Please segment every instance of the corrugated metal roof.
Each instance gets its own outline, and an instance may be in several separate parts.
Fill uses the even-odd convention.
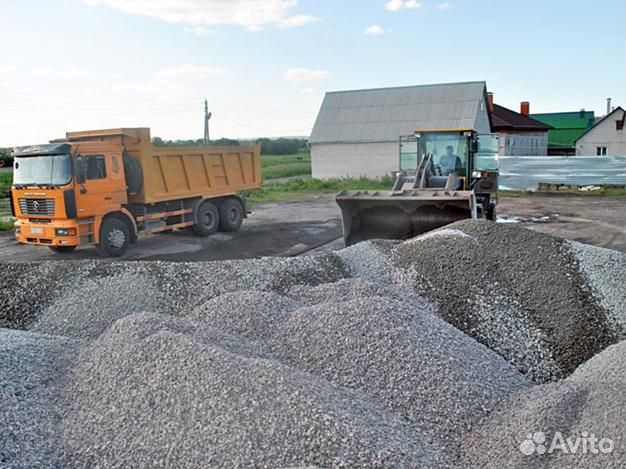
[[[486,87],[485,81],[412,86],[402,87],[332,92],[326,93],[310,137],[310,143],[370,142],[397,141],[400,136],[409,135],[416,129],[458,128],[474,129],[481,102],[485,97]]]

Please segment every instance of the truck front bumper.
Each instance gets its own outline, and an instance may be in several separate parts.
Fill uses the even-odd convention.
[[[25,244],[52,246],[76,246],[80,245],[79,226],[76,222],[72,222],[67,220],[61,221],[51,220],[50,223],[34,223],[27,221],[18,220],[15,225],[15,236],[18,242]],[[57,230],[73,230],[74,235],[59,235]]]

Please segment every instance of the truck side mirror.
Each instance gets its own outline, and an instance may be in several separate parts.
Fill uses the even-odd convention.
[[[75,160],[76,182],[79,184],[84,184],[86,179],[85,175],[85,171],[84,158],[82,155],[77,155]]]

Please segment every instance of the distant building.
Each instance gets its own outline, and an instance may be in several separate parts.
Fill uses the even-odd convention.
[[[583,133],[595,123],[594,112],[582,109],[578,112],[566,112],[535,114],[529,115],[534,119],[549,125],[553,128],[548,131],[548,155],[573,155],[576,153],[575,142]]]
[[[620,107],[618,107],[598,121],[581,135],[575,142],[576,148],[576,154],[586,156],[594,155],[601,156],[607,155],[616,156],[626,156],[626,135],[624,129],[624,124],[626,117],[626,112]]]
[[[544,156],[548,154],[548,132],[553,127],[529,117],[529,102],[521,102],[520,114],[493,102],[493,94],[489,92],[488,97],[491,114],[492,132],[499,134],[499,149],[498,154],[502,156]]]
[[[471,129],[481,133],[490,133],[490,123],[487,105],[486,82],[471,82],[332,92],[326,93],[309,140],[311,149],[312,175],[316,178],[357,177],[379,177],[399,169],[400,153],[400,137],[412,135],[416,129],[424,130],[443,129]]]

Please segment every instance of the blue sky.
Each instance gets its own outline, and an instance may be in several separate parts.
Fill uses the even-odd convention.
[[[211,138],[308,135],[325,91],[444,82],[485,80],[497,103],[517,110],[522,99],[531,101],[531,113],[587,109],[603,115],[607,96],[618,106],[626,103],[625,1],[621,0],[570,1],[422,0],[50,0],[0,0],[0,58],[0,147],[36,143],[63,136],[65,131],[124,126],[150,126],[153,134],[166,138],[202,138],[202,100],[207,97],[212,113]]]

